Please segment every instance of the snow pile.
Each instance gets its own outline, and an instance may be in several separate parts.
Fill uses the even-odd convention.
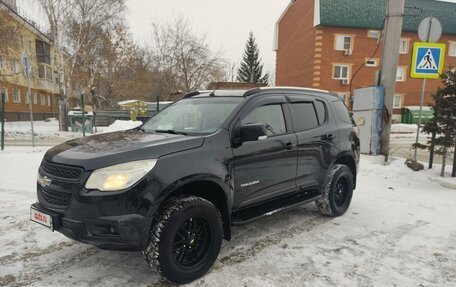
[[[46,140],[54,144],[52,141],[63,142],[72,139],[82,137],[82,132],[63,132],[59,131],[59,122],[55,119],[49,119],[45,121],[34,121],[34,132],[36,140]],[[31,140],[31,124],[27,121],[22,121],[18,122],[5,122],[5,139],[14,141],[27,140]],[[125,130],[131,129],[137,127],[143,123],[140,121],[128,121],[116,120],[114,123],[107,127],[98,127],[97,129],[98,133],[104,133]],[[85,135],[91,135],[89,132]]]
[[[131,129],[135,128],[143,124],[141,121],[133,121],[129,120],[129,121],[120,120],[116,120],[114,123],[107,127],[102,127],[98,128],[98,133],[103,133],[119,131]]]
[[[60,138],[63,140],[68,140],[80,137],[83,135],[81,133],[65,132],[59,131],[59,122],[55,119],[50,119],[45,121],[33,121],[35,138],[39,140],[39,139]],[[31,123],[28,121],[21,121],[17,122],[5,122],[5,139],[10,140],[27,140],[31,139]]]
[[[394,133],[414,133],[416,134],[417,129],[417,125],[415,124],[392,124],[391,128],[391,132]]]

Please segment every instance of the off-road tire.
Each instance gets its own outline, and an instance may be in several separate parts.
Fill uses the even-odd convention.
[[[222,219],[219,211],[212,203],[205,199],[194,196],[178,197],[172,199],[166,203],[158,219],[152,227],[147,248],[143,252],[146,261],[151,268],[155,269],[164,277],[172,282],[181,284],[188,283],[204,275],[211,267],[218,256],[223,238],[223,234]],[[190,266],[184,266],[183,263],[178,261],[180,251],[174,250],[176,245],[175,239],[178,239],[182,231],[181,227],[185,226],[190,221],[196,222],[197,219],[205,229],[208,238],[207,243],[207,247],[203,248],[202,255],[197,255],[195,264]],[[194,251],[186,249],[186,252]]]
[[[349,207],[353,193],[353,174],[348,166],[336,164],[329,169],[327,176],[321,190],[322,199],[316,201],[316,206],[321,213],[326,216],[335,217],[343,215]],[[339,191],[339,190],[342,184],[343,186],[343,197]]]

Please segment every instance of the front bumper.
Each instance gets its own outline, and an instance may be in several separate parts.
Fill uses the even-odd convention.
[[[106,216],[90,218],[67,218],[65,214],[50,210],[46,208],[38,202],[31,205],[35,209],[51,216],[53,220],[54,230],[59,232],[72,239],[82,242],[90,244],[102,249],[117,250],[143,250],[147,245],[150,222],[144,216],[137,214],[132,214],[112,216]]]

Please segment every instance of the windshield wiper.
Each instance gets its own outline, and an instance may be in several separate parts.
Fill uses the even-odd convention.
[[[187,133],[173,130],[172,129],[168,129],[166,130],[155,130],[156,133],[167,133],[172,134],[187,135]]]

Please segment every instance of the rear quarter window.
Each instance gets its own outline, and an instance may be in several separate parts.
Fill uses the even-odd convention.
[[[326,113],[326,109],[325,104],[321,101],[317,100],[316,102],[315,100],[315,108],[317,112],[318,117],[320,125],[326,122],[327,118]]]
[[[352,124],[353,122],[349,112],[343,101],[339,100],[333,102],[333,106],[336,114],[340,121],[345,122],[343,123],[348,123]]]

